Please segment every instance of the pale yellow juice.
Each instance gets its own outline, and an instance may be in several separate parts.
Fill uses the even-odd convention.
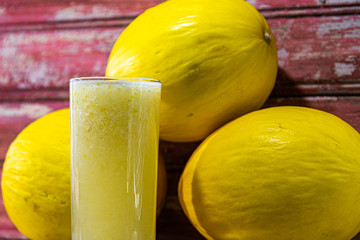
[[[148,81],[110,81],[84,80],[76,81],[72,80],[70,84],[72,153],[72,240],[111,240],[115,239],[128,240],[133,239],[150,240],[155,239],[157,159],[158,143],[158,123],[160,92],[160,83]]]

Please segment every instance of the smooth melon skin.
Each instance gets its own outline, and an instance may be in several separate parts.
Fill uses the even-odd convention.
[[[208,137],[198,148],[187,163],[179,183],[179,197],[182,208],[191,222],[207,239],[226,240],[234,239],[243,240],[349,240],[360,231],[360,134],[346,123],[334,115],[322,111],[301,107],[274,107],[250,113],[227,124]]]
[[[146,11],[133,21],[122,33],[114,45],[107,64],[106,76],[116,76],[147,77],[159,79],[162,83],[162,91],[160,115],[160,139],[176,142],[188,142],[202,140],[216,129],[232,119],[257,109],[263,105],[273,88],[277,72],[277,50],[274,37],[266,21],[255,8],[245,1],[241,0],[171,0],[160,4]]]

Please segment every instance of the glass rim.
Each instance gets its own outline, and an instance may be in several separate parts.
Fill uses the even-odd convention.
[[[75,77],[70,79],[70,82],[92,81],[101,81],[108,82],[112,81],[121,82],[121,81],[126,82],[142,82],[157,83],[161,84],[161,81],[157,79],[152,78],[136,77],[116,77],[110,76],[112,77],[100,76],[95,76],[91,77]]]

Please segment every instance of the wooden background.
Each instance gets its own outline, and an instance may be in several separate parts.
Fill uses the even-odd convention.
[[[2,167],[5,154],[10,143],[23,128],[38,117],[57,109],[68,107],[68,79],[77,76],[85,76],[104,75],[107,58],[115,41],[121,32],[133,19],[147,8],[162,2],[161,0],[0,0],[0,162]],[[276,38],[279,56],[279,68],[277,84],[265,107],[279,105],[302,105],[324,110],[336,114],[360,132],[360,0],[249,0],[266,18]],[[157,239],[172,240],[203,239],[192,226],[181,211],[177,198],[177,183],[185,163],[199,143],[180,144],[161,142],[161,150],[164,154],[167,166],[168,178],[168,193],[166,206],[158,220]],[[0,208],[0,239],[25,239],[13,226],[7,217],[1,201]]]

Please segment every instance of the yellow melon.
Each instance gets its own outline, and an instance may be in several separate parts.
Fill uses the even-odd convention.
[[[360,134],[346,123],[333,115],[322,111],[300,107],[274,107],[250,113],[229,123],[208,137],[198,148],[187,163],[179,184],[179,196],[181,204],[186,214],[195,227],[208,239],[225,240],[291,240],[349,240],[360,231]]]
[[[182,142],[198,141],[204,138],[223,124],[237,117],[261,107],[266,100],[274,86],[277,70],[277,50],[274,37],[266,21],[258,11],[244,0],[172,0],[167,1],[147,10],[132,22],[120,36],[114,45],[108,61],[106,72],[108,76],[146,77],[159,79],[162,83],[162,95],[160,111],[160,138],[167,141]]]

